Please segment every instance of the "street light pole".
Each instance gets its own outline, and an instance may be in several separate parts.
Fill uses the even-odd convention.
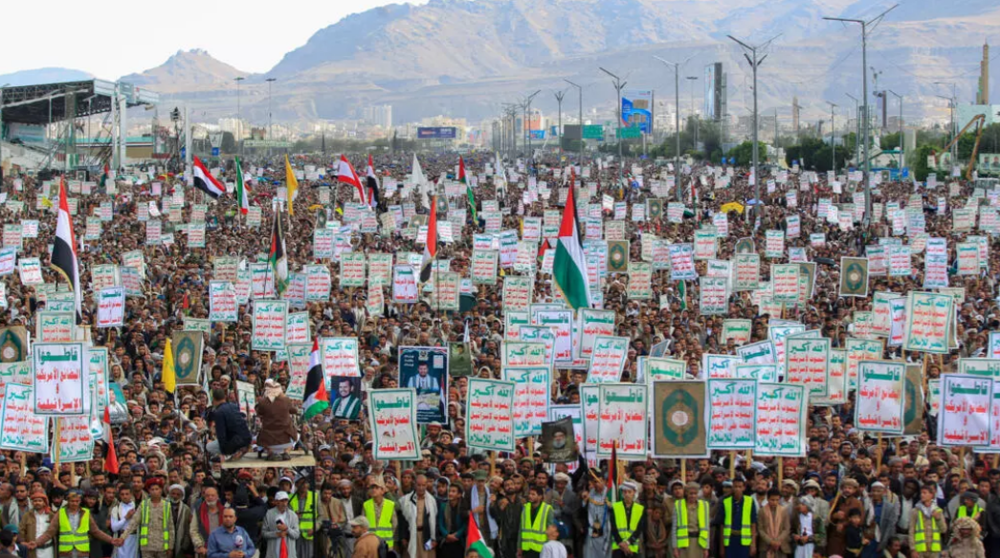
[[[534,97],[542,91],[538,90],[526,98],[524,105],[525,128],[526,126],[527,139],[526,143],[528,151],[529,171],[529,175],[534,165],[534,157],[531,145],[531,122],[530,118],[531,104]]]
[[[869,178],[870,170],[869,146],[870,124],[870,114],[868,102],[868,93],[867,36],[870,25],[873,29],[887,14],[899,5],[896,4],[869,20],[824,17],[825,20],[860,24],[862,29],[862,44],[863,102],[864,122],[863,126],[864,138],[863,154],[864,158],[863,177],[865,200],[865,209],[864,222],[866,226],[870,223],[872,212],[872,202],[871,187]]]
[[[697,76],[687,76],[686,79],[691,83],[691,111],[692,109],[691,117],[694,121],[694,136],[693,151],[697,152],[697,147],[699,136],[700,121],[697,117],[696,107],[694,101],[694,97],[695,81],[698,79]]]
[[[272,84],[277,78],[267,78],[266,81],[268,84],[268,157],[271,158],[272,149],[271,145],[272,137],[272,117],[271,90]]]
[[[899,133],[899,145],[900,155],[899,164],[900,178],[902,178],[902,171],[905,166],[905,144],[904,139],[903,114],[903,96],[891,90],[886,90],[898,99],[899,103],[899,119],[898,123]]]
[[[942,82],[934,82],[935,85],[950,85],[953,94],[949,100],[949,107],[951,110],[951,128],[952,138],[957,137],[958,131],[957,123],[955,120],[954,111],[957,106],[957,101],[956,84],[954,83]],[[956,141],[952,147],[952,156],[953,165],[957,160],[957,146],[958,142]]]
[[[835,110],[838,105],[832,102],[827,101],[827,104],[830,105],[831,113],[831,154],[831,170],[836,172],[835,140],[836,139],[835,132]]]
[[[617,134],[618,150],[619,186],[622,186],[623,176],[623,172],[624,162],[622,152],[622,143],[623,139],[621,135],[622,114],[621,111],[621,93],[627,82],[622,82],[620,78],[603,67],[599,67],[602,71],[610,76],[614,81],[614,85],[617,95],[616,99],[617,109]]]
[[[675,71],[675,140],[676,142],[674,164],[676,199],[680,203],[683,196],[680,177],[680,125],[679,82],[679,68],[692,59],[694,54],[682,62],[678,63],[671,62],[657,56],[653,57],[668,66],[673,66]]]
[[[236,138],[239,148],[239,152],[241,156],[243,155],[241,137],[241,130],[242,126],[241,119],[240,94],[240,83],[246,78],[239,76],[235,78],[237,90],[237,115]]]
[[[558,123],[557,134],[559,142],[559,149],[561,155],[563,153],[562,136],[562,132],[561,113],[562,115],[561,107],[565,94],[565,90],[561,90],[554,93],[556,99],[558,104]],[[582,135],[582,128],[581,133]]]
[[[584,151],[584,144],[583,129],[584,125],[582,107],[582,86],[579,85],[571,81],[564,79],[568,84],[574,87],[578,90],[578,102],[580,134],[581,136],[580,140],[578,165],[582,168]]]
[[[758,131],[759,126],[757,74],[759,67],[768,55],[758,58],[758,51],[764,49],[780,35],[779,34],[764,43],[754,46],[749,45],[730,35],[728,37],[751,54],[743,53],[753,71],[753,119],[752,152],[753,166],[751,175],[755,188],[754,219],[758,216],[758,207],[761,203],[760,192],[760,180],[758,170],[759,151],[758,142]]]
[[[861,119],[859,109],[860,106],[859,99],[848,93],[844,94],[855,101],[856,131],[855,145],[856,149],[855,159],[860,163],[860,131]]]

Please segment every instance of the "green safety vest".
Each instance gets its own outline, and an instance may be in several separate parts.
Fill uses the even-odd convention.
[[[928,552],[926,540],[926,533],[925,526],[924,515],[921,511],[918,515],[917,527],[914,534],[914,551],[919,553]],[[941,539],[936,520],[932,515],[932,538],[930,552],[941,552]]]
[[[314,528],[315,513],[313,492],[307,492],[305,507],[299,516],[299,526],[302,537],[307,540],[313,540],[313,535],[305,532]],[[300,513],[298,505],[299,501],[297,493],[290,499],[289,506],[298,514]]]
[[[966,512],[966,506],[963,505],[959,507],[957,517],[960,518],[965,517],[969,517],[974,518],[980,514],[982,510],[976,503],[972,509],[971,514]]]
[[[148,544],[148,528],[150,517],[150,513],[149,498],[143,500],[141,504],[140,537],[140,547],[146,547]],[[169,550],[169,542],[168,519],[171,515],[170,503],[166,500],[161,499],[161,503],[163,507],[162,530],[163,528],[163,551]]]
[[[632,504],[632,516],[625,522],[625,502],[616,502],[611,508],[615,515],[615,527],[618,531],[618,535],[624,541],[628,540],[639,526],[639,520],[642,516],[642,507],[639,503]],[[639,543],[635,542],[628,545],[629,549],[633,552],[639,552]]]
[[[81,515],[77,531],[73,531],[66,508],[59,509],[59,542],[58,547],[59,553],[71,553],[75,547],[78,552],[89,553],[90,547],[89,541],[90,511],[84,508],[80,510]]]
[[[752,542],[751,517],[751,512],[753,504],[753,499],[749,496],[744,496],[742,506],[742,514],[740,534],[740,546],[750,547]],[[725,499],[723,503],[725,516],[723,530],[724,546],[729,547],[732,531],[732,511],[733,497],[731,496]]]
[[[389,549],[393,549],[394,541],[394,535],[392,525],[392,517],[395,505],[391,500],[384,499],[380,516],[376,521],[374,501],[370,499],[363,503],[363,512],[370,525],[371,531],[384,541]]]
[[[690,544],[689,537],[688,512],[686,500],[675,501],[675,506],[677,522],[677,534],[678,548],[682,549],[688,548]],[[698,538],[698,544],[703,549],[709,549],[709,503],[703,500],[698,500],[697,504]]]
[[[535,518],[534,523],[531,522],[531,502],[525,504],[522,514],[521,539],[521,551],[528,551],[541,552],[544,545],[547,541],[547,536],[546,531],[548,524],[548,518],[552,511],[551,506],[543,502],[540,504],[539,511]]]

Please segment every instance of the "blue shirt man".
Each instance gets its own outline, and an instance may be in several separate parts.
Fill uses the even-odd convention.
[[[210,534],[207,547],[208,558],[251,558],[256,552],[252,539],[242,527],[236,525],[236,513],[234,509],[228,508],[223,511],[222,524]],[[233,550],[239,554],[233,555]]]

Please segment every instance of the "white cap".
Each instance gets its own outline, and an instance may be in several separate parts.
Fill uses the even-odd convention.
[[[289,500],[289,496],[287,492],[283,491],[280,491],[276,493],[275,497],[275,501],[288,500]]]

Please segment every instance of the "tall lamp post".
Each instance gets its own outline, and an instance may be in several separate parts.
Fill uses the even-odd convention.
[[[675,131],[676,149],[674,165],[676,198],[678,202],[682,201],[683,196],[680,177],[680,151],[681,147],[680,136],[680,129],[679,125],[680,119],[679,88],[679,68],[692,59],[696,55],[692,55],[682,62],[678,63],[671,62],[657,56],[653,57],[668,66],[673,66],[675,71]]]
[[[899,5],[896,4],[873,18],[866,20],[826,17],[822,19],[832,21],[839,21],[843,23],[853,23],[861,25],[862,33],[862,51],[863,113],[864,117],[863,132],[863,155],[864,159],[863,176],[865,199],[865,206],[864,225],[870,223],[872,212],[872,205],[871,186],[869,178],[870,170],[869,146],[870,126],[870,112],[868,102],[868,94],[867,35],[870,29],[875,27],[887,14]]]
[[[235,78],[237,90],[237,115],[236,138],[239,148],[239,152],[242,157],[243,153],[243,145],[241,139],[242,137],[241,132],[242,126],[241,117],[240,94],[240,83],[246,78],[239,76]]]
[[[565,90],[561,90],[554,93],[558,106],[558,122],[557,135],[559,143],[559,149],[561,155],[563,151],[562,140],[562,128],[561,117],[562,111],[561,106],[566,92]],[[582,135],[582,128],[581,133]]]
[[[695,81],[699,78],[696,76],[687,76],[686,79],[690,82],[691,88],[691,118],[694,119],[694,141],[693,148],[697,153],[697,147],[699,136],[700,121],[698,117],[694,100]]]
[[[890,89],[887,91],[898,99],[899,103],[899,116],[898,120],[899,136],[899,140],[900,160],[899,164],[900,178],[902,178],[902,171],[905,166],[905,146],[903,120],[903,96]]]
[[[831,148],[831,170],[836,172],[836,164],[835,141],[836,137],[835,132],[835,110],[838,105],[827,100],[827,104],[830,106],[831,114],[831,140],[830,144]]]
[[[761,44],[752,46],[730,35],[728,37],[739,45],[745,50],[744,55],[751,67],[753,74],[753,123],[752,146],[752,176],[755,188],[755,203],[753,211],[755,220],[758,215],[758,207],[761,203],[760,192],[760,180],[758,170],[759,151],[758,144],[759,121],[757,75],[760,66],[768,55],[759,56],[759,51],[764,49],[780,35],[780,34]]]
[[[584,123],[582,115],[582,86],[579,85],[571,81],[564,79],[568,84],[574,87],[578,90],[579,122],[581,139],[580,137],[579,156],[578,164],[582,169],[584,149],[584,142],[583,131]]]
[[[266,81],[268,84],[268,155],[270,159],[272,151],[271,152],[272,132],[272,112],[271,95],[272,83],[276,81],[276,78],[267,78]]]
[[[524,113],[524,121],[526,129],[527,140],[526,143],[528,151],[529,169],[529,175],[534,167],[534,156],[531,145],[531,127],[530,120],[531,104],[534,97],[541,92],[541,90],[537,90],[527,97],[523,105]]]
[[[951,110],[951,129],[952,137],[956,137],[958,132],[957,122],[955,120],[954,111],[957,105],[956,83],[942,82],[934,82],[935,85],[950,85],[952,92],[951,98],[940,96],[940,98],[949,100],[949,107]],[[953,163],[957,161],[957,142],[955,142],[952,147],[952,159]]]
[[[860,134],[861,126],[860,103],[859,99],[848,93],[844,94],[855,102],[856,131],[855,146],[856,147],[855,160],[860,163],[860,147],[861,143],[860,140],[861,132]]]
[[[616,90],[617,118],[617,136],[618,149],[619,185],[622,186],[623,176],[623,170],[624,164],[622,152],[622,143],[623,139],[621,133],[622,116],[621,109],[621,93],[627,82],[622,82],[620,78],[603,67],[599,67],[599,69],[610,76],[614,81],[614,86]]]

